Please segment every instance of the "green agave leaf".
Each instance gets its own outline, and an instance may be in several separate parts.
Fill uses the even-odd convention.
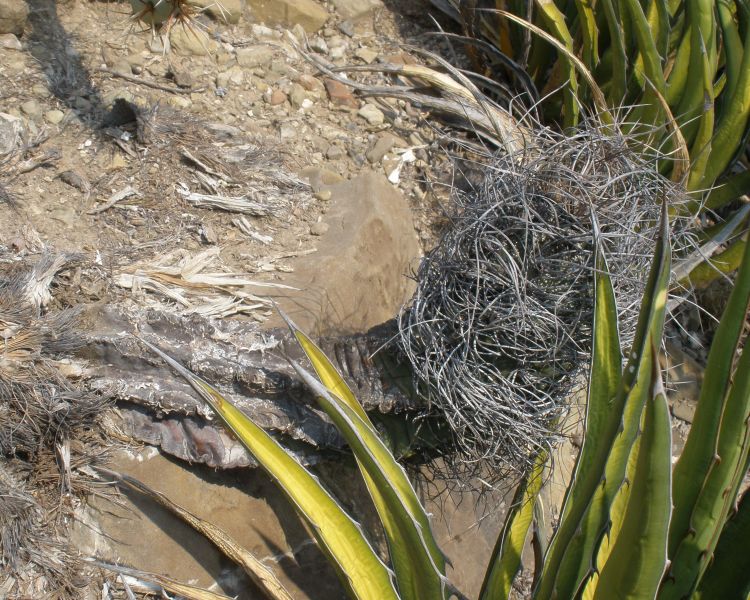
[[[492,553],[480,594],[480,600],[499,600],[509,597],[514,579],[521,567],[521,559],[524,546],[534,515],[536,503],[543,481],[543,475],[547,459],[546,452],[538,456],[530,473],[520,482],[515,494],[512,505]]]
[[[667,87],[665,97],[670,107],[676,109],[683,95],[687,83],[691,57],[692,53],[691,44],[691,28],[688,28],[680,41],[672,68],[667,80]]]
[[[565,58],[578,72],[585,81],[592,93],[592,97],[601,118],[604,123],[613,123],[614,119],[609,111],[604,94],[594,79],[591,73],[583,62],[569,49],[567,45],[534,24],[509,12],[502,10],[496,10],[495,12],[512,21],[526,28],[556,48]],[[549,4],[550,0],[544,0]]]
[[[696,136],[690,151],[692,162],[686,190],[692,191],[700,187],[711,152],[711,142],[714,131],[714,93],[712,73],[707,50],[701,41],[703,73],[703,112],[701,116]]]
[[[699,264],[691,271],[686,281],[696,289],[700,289],[704,288],[713,281],[737,270],[742,260],[746,245],[746,237],[741,237],[732,242],[729,247]]]
[[[750,193],[750,171],[742,171],[724,180],[707,195],[705,201],[705,207],[711,209],[717,209],[722,207],[744,194]]]
[[[576,69],[573,62],[569,56],[574,54],[573,40],[565,21],[565,17],[553,0],[536,0],[535,4],[539,9],[548,28],[556,39],[567,51],[561,55],[568,64],[568,74],[569,84],[566,88],[563,113],[565,127],[574,127],[578,122],[579,109],[577,97],[578,87]]]
[[[683,134],[687,142],[691,145],[698,127],[697,119],[702,113],[704,90],[703,82],[705,77],[703,61],[704,47],[708,51],[709,63],[712,67],[715,59],[715,45],[713,7],[713,0],[686,0],[687,17],[690,24],[690,53],[686,83],[677,104],[677,108],[673,111],[680,123]],[[713,78],[714,73],[710,72],[710,77]]]
[[[398,596],[394,588],[390,570],[381,561],[364,536],[357,523],[352,520],[312,474],[291,456],[281,445],[234,406],[209,384],[197,376],[152,344],[142,339],[140,340],[185,378],[276,482],[311,528],[320,546],[338,570],[341,581],[353,598],[374,600],[387,599],[397,600]]]
[[[598,397],[593,396],[592,388],[598,375],[592,368],[589,402],[596,401],[603,418],[599,433],[588,442],[584,439],[583,455],[587,442],[591,444],[590,461],[586,469],[577,469],[567,497],[558,529],[551,543],[541,578],[534,594],[535,599],[568,598],[581,588],[595,566],[598,545],[610,524],[609,511],[622,485],[631,451],[637,437],[641,414],[650,389],[652,362],[655,358],[652,354],[652,340],[661,340],[671,261],[669,245],[667,207],[663,205],[660,234],[642,303],[632,351],[613,397],[612,392],[612,375],[607,376]],[[602,326],[611,327],[611,323],[600,323],[595,328],[593,361],[603,348],[596,348]],[[602,280],[597,289],[600,298],[610,295],[608,281]],[[615,360],[613,344],[610,340],[607,356],[610,363]],[[599,316],[601,310],[598,306],[594,311]]]
[[[746,245],[742,264],[726,308],[715,334],[708,358],[702,387],[693,422],[682,453],[674,469],[673,492],[674,509],[670,530],[669,554],[673,557],[680,542],[692,533],[691,516],[706,479],[715,462],[718,440],[725,404],[731,389],[735,356],[742,338],[750,297],[750,246]]]
[[[747,551],[750,538],[750,492],[745,492],[733,516],[726,522],[715,550],[713,560],[703,576],[697,593],[692,597],[696,600],[746,600],[750,595],[750,552]]]
[[[580,25],[580,30],[583,42],[582,55],[582,60],[587,66],[589,70],[593,70],[597,65],[599,61],[598,38],[598,30],[596,22],[596,17],[590,0],[575,0],[575,4]]]
[[[625,37],[621,22],[617,15],[614,5],[614,0],[601,0],[607,24],[612,52],[612,67],[611,86],[609,92],[610,106],[621,106],[625,98],[627,86],[627,56],[625,46]]]
[[[667,563],[667,541],[671,503],[671,427],[669,410],[656,358],[658,351],[653,347],[651,399],[646,402],[639,441],[633,451],[634,467],[630,480],[625,483],[629,488],[627,504],[607,559],[600,569],[594,598],[600,600],[654,598]]]
[[[716,180],[728,167],[739,150],[745,137],[750,113],[750,29],[744,38],[744,51],[733,95],[728,97],[727,103],[722,105],[721,117],[717,125],[712,145],[712,149],[701,185],[705,188],[711,187]]]
[[[393,545],[392,549],[397,555],[409,557],[412,566],[403,579],[397,574],[399,594],[404,598],[412,598],[416,600],[445,598],[447,593],[446,580],[430,554],[427,539],[431,534],[429,527],[426,531],[417,519],[413,517],[403,499],[404,489],[398,489],[401,481],[405,481],[409,489],[413,491],[402,468],[395,460],[376,432],[346,403],[334,396],[312,375],[290,358],[289,363],[316,395],[321,406],[330,417],[349,445],[360,464],[371,480],[383,503],[389,519],[394,525],[394,535],[390,541]]]
[[[734,19],[730,2],[726,0],[717,0],[716,5],[718,20],[721,28],[724,51],[725,63],[724,68],[727,78],[727,82],[723,92],[725,98],[732,98],[735,94],[741,73],[741,69],[743,52],[743,46],[738,27]],[[723,104],[720,111],[723,115],[724,109]]]
[[[670,538],[671,564],[659,597],[666,599],[683,598],[694,591],[710,562],[721,531],[735,500],[741,483],[746,473],[750,448],[750,346],[745,346],[735,366],[733,355],[727,357],[727,363],[719,368],[710,353],[704,379],[704,388],[710,384],[716,385],[719,394],[705,397],[702,390],[692,427],[697,428],[694,439],[692,429],[681,457],[675,469],[675,484],[680,474],[680,485],[675,485],[675,514],[679,510],[680,519],[673,522]],[[714,338],[714,345],[723,345],[725,340],[720,337],[722,326],[727,321],[739,319],[740,323],[731,323],[728,329],[727,349],[732,349],[740,341],[731,334],[742,330],[750,307],[750,252],[747,248],[729,304]],[[707,435],[706,427],[713,422],[717,430]],[[688,474],[696,485],[689,487],[685,485]],[[726,382],[717,379],[720,374],[726,374]],[[709,448],[697,446],[701,442],[710,444]],[[706,406],[704,398],[709,398],[710,405]],[[691,446],[686,457],[688,442]],[[694,502],[686,502],[693,496]]]
[[[367,468],[355,454],[364,479],[384,527],[389,546],[392,561],[402,595],[406,597],[418,591],[416,582],[412,581],[415,576],[414,558],[402,542],[401,523],[396,519],[378,484],[371,476]],[[285,314],[281,313],[298,342],[308,357],[323,385],[331,394],[333,399],[345,404],[357,415],[367,429],[367,436],[378,438],[376,429],[349,387],[331,362],[312,340],[293,323]],[[440,573],[445,574],[445,559],[434,538],[428,517],[417,497],[404,471],[390,453],[378,453],[380,465],[410,516],[417,522],[432,560]],[[336,423],[340,410],[325,401],[321,406]]]

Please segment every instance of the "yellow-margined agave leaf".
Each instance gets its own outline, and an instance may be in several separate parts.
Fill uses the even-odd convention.
[[[521,566],[522,553],[529,529],[534,518],[534,510],[543,481],[543,474],[547,459],[547,453],[543,452],[537,457],[534,467],[518,486],[513,502],[493,551],[485,577],[480,595],[480,600],[501,600],[509,597],[513,582]]]
[[[392,574],[375,553],[359,527],[317,480],[273,438],[227,400],[209,384],[153,345],[141,340],[186,379],[244,445],[276,482],[311,528],[321,548],[328,556],[338,571],[340,579],[352,597],[362,600],[394,600],[398,598],[392,580]]]
[[[371,425],[363,420],[353,408],[332,393],[310,373],[289,358],[291,365],[316,395],[320,405],[332,420],[351,448],[361,468],[366,475],[366,480],[378,502],[382,503],[381,517],[388,534],[388,540],[394,566],[397,559],[403,567],[396,571],[398,590],[401,597],[417,600],[445,598],[448,591],[444,574],[430,551],[434,543],[429,524],[425,527],[413,514],[416,497],[403,469],[397,462]],[[440,563],[444,560],[440,553]]]

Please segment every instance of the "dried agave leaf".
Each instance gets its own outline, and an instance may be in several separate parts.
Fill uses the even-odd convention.
[[[183,520],[211,541],[229,558],[242,566],[248,575],[261,589],[265,591],[268,597],[277,600],[292,600],[291,596],[271,570],[224,531],[209,522],[202,519],[175,503],[165,495],[152,489],[138,480],[129,476],[105,469],[99,468],[101,472],[147,496]]]

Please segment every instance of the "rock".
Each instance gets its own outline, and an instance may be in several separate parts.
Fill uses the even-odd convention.
[[[282,282],[302,290],[279,300],[283,309],[304,330],[312,334],[333,330],[343,333],[364,331],[393,317],[414,290],[414,282],[406,276],[414,267],[420,254],[408,201],[382,176],[369,171],[353,179],[330,187],[330,207],[322,222],[329,227],[315,242],[317,252],[297,259],[291,264],[295,272]],[[322,173],[310,174],[311,183],[314,178],[322,179]]]
[[[329,50],[328,46],[325,40],[321,36],[317,36],[309,42],[309,45],[312,50],[321,54],[328,54]]]
[[[344,84],[334,79],[325,79],[324,83],[330,99],[333,104],[355,108],[358,106],[358,102],[354,97],[350,88]]]
[[[330,200],[332,196],[332,193],[330,189],[324,189],[315,193],[314,196],[317,199],[321,201],[325,201],[326,202]]]
[[[352,22],[347,20],[345,20],[338,23],[337,28],[348,37],[352,38],[355,34],[355,32]]]
[[[0,157],[13,151],[21,145],[24,137],[25,130],[23,120],[19,117],[15,117],[5,113],[0,112]]]
[[[310,233],[315,236],[321,236],[327,233],[330,226],[326,223],[321,221],[313,224],[310,228]]]
[[[381,0],[331,0],[331,3],[342,18],[349,21],[355,21],[369,15],[374,11],[382,8],[383,4]]]
[[[5,49],[18,50],[22,50],[22,45],[19,39],[12,33],[8,33],[0,35],[0,48]]]
[[[307,180],[315,193],[319,192],[327,186],[335,185],[344,181],[344,178],[338,173],[325,169],[314,167],[306,167],[299,172],[300,177]]]
[[[258,45],[242,48],[237,50],[237,61],[240,66],[248,68],[261,67],[270,64],[273,57],[273,52],[272,48],[266,45]]]
[[[172,71],[172,75],[173,79],[177,86],[184,88],[191,88],[194,84],[194,79],[193,75],[191,71],[186,69],[176,69]]]
[[[329,16],[327,11],[319,4],[313,0],[248,0],[248,5],[252,11],[253,17],[256,22],[263,22],[269,25],[282,25],[290,28],[298,24],[302,26],[307,33],[312,33],[323,27]]]
[[[161,36],[151,36],[149,40],[148,44],[150,51],[154,54],[165,54],[165,49],[162,38]]]
[[[216,48],[216,42],[210,39],[202,32],[194,28],[192,30],[181,26],[174,26],[170,31],[169,37],[172,48],[178,53],[184,55],[206,56],[212,53]]]
[[[280,127],[280,135],[281,139],[291,139],[296,138],[299,130],[299,123],[284,122]]]
[[[364,47],[355,50],[354,55],[364,61],[365,63],[370,64],[378,57],[378,53],[371,49]]]
[[[32,118],[35,118],[41,115],[42,109],[40,103],[36,100],[32,99],[25,102],[20,105],[21,111],[26,115]]]
[[[374,146],[366,153],[366,157],[370,163],[379,163],[383,158],[393,147],[397,139],[392,134],[384,134],[378,138]]]
[[[271,37],[275,38],[279,37],[279,32],[264,25],[258,24],[254,24],[250,27],[252,32],[255,37]]]
[[[345,150],[340,146],[333,144],[327,149],[326,156],[329,160],[337,160],[343,158],[345,155]]]
[[[188,108],[192,105],[191,99],[183,95],[174,95],[169,97],[168,102],[172,106],[183,109]]]
[[[46,120],[50,123],[54,125],[58,124],[62,121],[64,117],[64,113],[62,111],[55,109],[48,111],[44,115]]]
[[[282,104],[286,101],[287,97],[281,90],[277,89],[269,89],[270,90],[266,93],[265,97],[270,105],[274,106]]]
[[[346,54],[346,46],[337,46],[330,49],[329,53],[329,57],[333,60],[338,60],[344,58]]]
[[[115,102],[119,99],[131,103],[135,103],[135,95],[129,90],[125,88],[118,88],[102,94],[102,106],[105,108],[110,108],[114,106]]]
[[[320,80],[313,76],[308,74],[302,74],[298,79],[298,83],[307,91],[317,91],[322,90],[324,86]]]
[[[239,22],[242,15],[242,0],[189,0],[188,4],[197,7],[214,19],[218,21],[230,24],[235,24]]]
[[[380,125],[384,123],[385,117],[384,113],[373,104],[367,103],[356,113],[363,118],[371,125]]]
[[[26,3],[22,0],[0,0],[0,34],[14,34],[18,36],[22,35],[28,15],[28,8]]]
[[[296,108],[301,108],[306,98],[306,93],[305,89],[301,84],[297,83],[293,83],[290,89],[289,94],[289,98],[292,105]]]

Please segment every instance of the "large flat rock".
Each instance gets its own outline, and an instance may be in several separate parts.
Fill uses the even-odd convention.
[[[301,290],[277,299],[280,305],[303,329],[316,334],[363,332],[396,316],[401,306],[412,296],[415,285],[408,275],[416,268],[420,253],[411,212],[406,199],[380,174],[366,172],[350,180],[323,187],[331,192],[330,207],[322,219],[327,229],[316,244],[317,252],[299,258],[293,263],[294,271],[284,282]]]

